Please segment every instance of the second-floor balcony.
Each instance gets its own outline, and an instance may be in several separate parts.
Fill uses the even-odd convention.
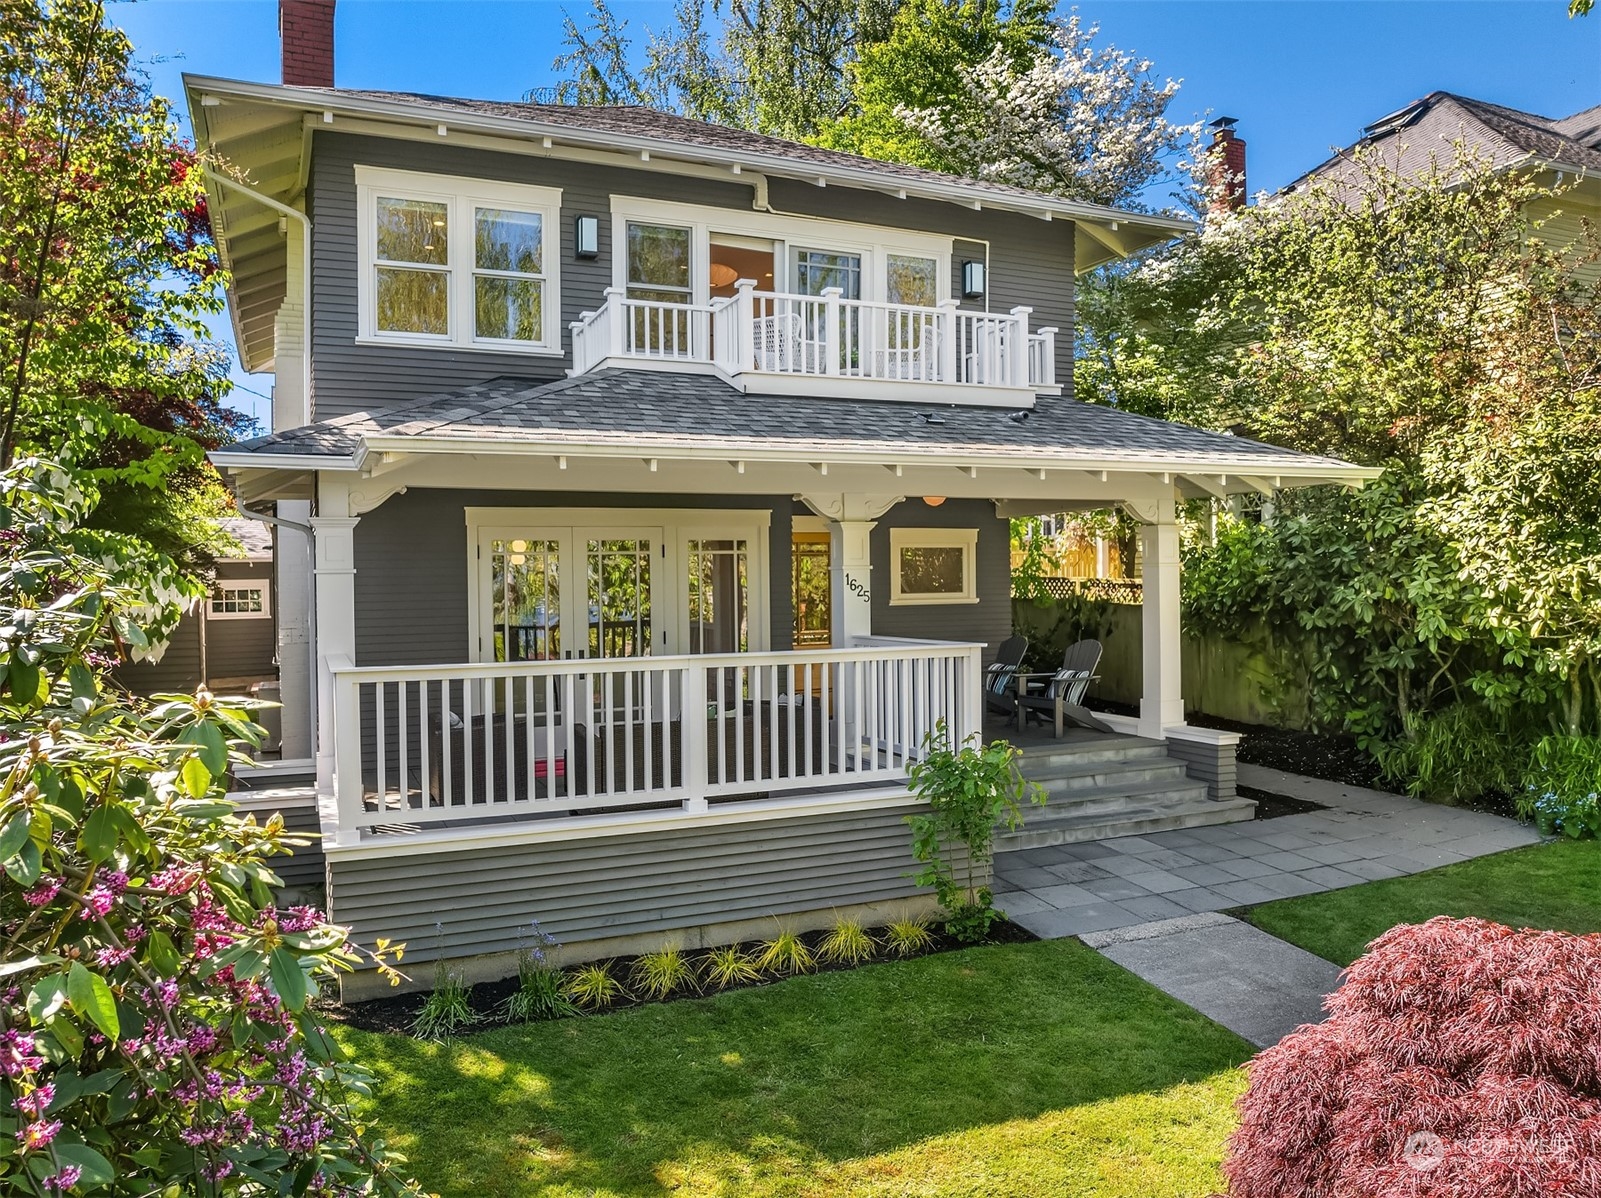
[[[647,366],[664,369],[714,368],[741,387],[763,393],[804,393],[853,397],[1029,406],[1036,392],[1055,392],[1056,328],[1029,329],[1030,308],[1018,307],[1004,313],[963,310],[952,299],[927,307],[849,299],[836,287],[815,295],[761,292],[753,280],[741,279],[734,295],[704,305],[628,297],[621,288],[607,288],[605,305],[571,323],[574,374],[609,366]]]

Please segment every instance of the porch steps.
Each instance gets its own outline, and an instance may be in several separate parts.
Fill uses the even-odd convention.
[[[1169,756],[1165,742],[1123,735],[1107,735],[1031,743],[1022,749],[1021,773],[1044,789],[1048,800],[1043,808],[1031,806],[1024,812],[1024,826],[1014,831],[1001,830],[996,837],[996,851],[1008,851],[1231,822],[1253,817],[1256,803],[1246,799],[1215,801],[1208,797],[1206,783],[1190,778],[1183,762]]]

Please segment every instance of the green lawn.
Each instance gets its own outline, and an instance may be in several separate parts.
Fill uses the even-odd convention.
[[[1413,875],[1260,905],[1246,913],[1251,923],[1340,965],[1350,965],[1376,936],[1397,924],[1422,922],[1436,915],[1477,916],[1512,926],[1584,932],[1601,931],[1601,842],[1560,841],[1517,849]]]
[[[1083,1198],[1204,1196],[1219,1186],[1218,1166],[1250,1047],[1073,940],[982,948],[789,981],[712,998],[485,1033],[445,1047],[342,1029],[339,1037],[384,1080],[368,1115],[430,1190],[466,1198],[682,1195],[831,1198],[843,1195],[1074,1195]]]

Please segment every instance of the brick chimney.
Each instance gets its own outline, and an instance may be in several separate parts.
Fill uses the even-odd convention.
[[[279,0],[279,16],[282,62],[282,82],[288,86],[332,87],[334,83],[334,14],[337,0]]]
[[[1236,211],[1244,207],[1247,201],[1246,172],[1246,143],[1235,134],[1236,117],[1221,117],[1209,123],[1213,133],[1209,153],[1208,181],[1212,189],[1211,209],[1215,212]]]

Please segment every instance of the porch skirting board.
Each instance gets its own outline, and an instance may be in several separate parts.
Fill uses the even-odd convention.
[[[687,949],[769,937],[780,928],[801,931],[824,928],[846,913],[876,924],[913,912],[932,913],[932,899],[913,885],[909,830],[898,807],[812,814],[782,819],[497,846],[480,844],[398,856],[329,857],[327,878],[331,916],[365,946],[380,937],[407,944],[403,966],[413,990],[430,987],[435,960],[448,959],[464,967],[471,982],[511,977],[531,920],[561,943],[556,961],[580,961],[653,950],[671,942]],[[341,990],[346,1002],[393,991],[373,970],[345,976]]]

